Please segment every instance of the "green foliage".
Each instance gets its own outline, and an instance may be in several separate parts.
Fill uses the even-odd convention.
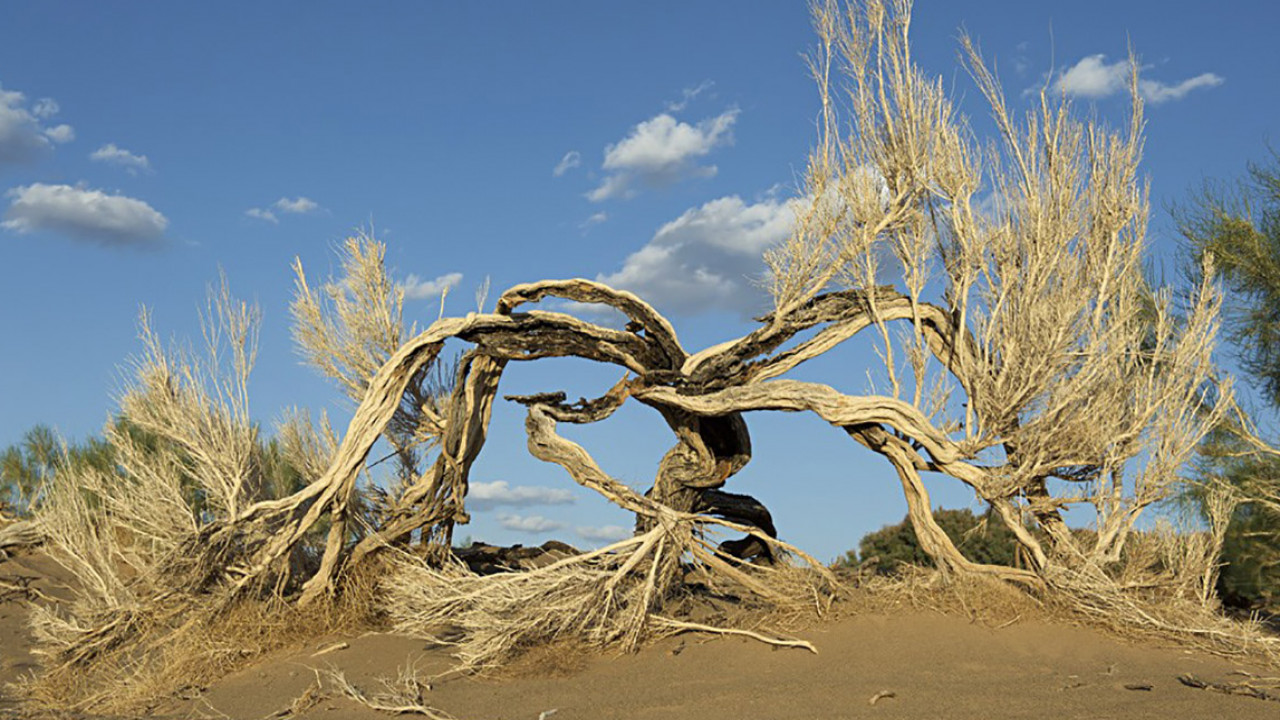
[[[1015,566],[1017,557],[1017,542],[1011,531],[1001,522],[978,516],[968,509],[953,510],[939,509],[934,511],[935,520],[967,558],[978,563]],[[877,558],[876,572],[890,575],[905,565],[932,566],[933,562],[920,546],[917,536],[908,517],[900,523],[886,526],[863,537],[860,542],[858,552],[849,551],[838,561],[838,565],[852,566]]]
[[[1256,383],[1256,390],[1273,409],[1280,408],[1280,155],[1274,154],[1269,165],[1250,165],[1248,180],[1237,187],[1208,186],[1190,206],[1177,213],[1183,235],[1189,241],[1198,264],[1210,257],[1227,293],[1226,323],[1230,338],[1238,350],[1241,366]],[[1203,510],[1203,494],[1196,489],[1207,482],[1226,481],[1242,500],[1232,516],[1224,538],[1218,587],[1220,598],[1228,605],[1280,614],[1280,502],[1280,456],[1260,452],[1243,438],[1247,430],[1236,425],[1223,425],[1201,444],[1197,480],[1183,498]]]
[[[1240,438],[1238,428],[1221,427],[1200,448],[1201,458],[1196,467],[1197,481],[1189,486],[1181,499],[1197,510],[1205,507],[1205,485],[1220,480],[1233,488],[1241,502],[1235,509],[1227,526],[1220,558],[1222,564],[1217,581],[1217,593],[1225,605],[1239,609],[1256,610],[1272,615],[1280,615],[1280,509],[1274,501],[1280,494],[1280,457],[1255,453]]]
[[[1198,264],[1207,256],[1211,256],[1217,273],[1224,281],[1228,295],[1227,327],[1230,339],[1239,348],[1243,367],[1260,382],[1271,405],[1280,406],[1280,155],[1275,155],[1270,166],[1250,165],[1248,181],[1235,188],[1208,185],[1190,207],[1181,209],[1177,214],[1182,233],[1190,243]]]
[[[106,439],[91,437],[80,443],[63,441],[49,426],[37,425],[26,432],[21,441],[0,452],[0,509],[25,517],[38,505],[42,486],[56,474],[70,468],[86,466],[109,472],[124,473],[117,465],[116,451]],[[284,497],[302,488],[307,483],[300,470],[291,463],[279,441],[272,439],[266,442],[259,442],[255,452],[255,461],[262,479],[262,496],[270,498]],[[141,428],[118,415],[113,421],[112,431],[128,435],[135,444],[154,453],[163,446],[176,450],[171,441]],[[198,516],[207,511],[207,504],[198,482],[187,476],[182,483],[187,502]]]
[[[83,443],[69,443],[65,445],[52,429],[43,425],[36,425],[26,432],[20,442],[0,452],[0,508],[26,516],[38,501],[41,488],[45,481],[66,467],[81,465],[108,468],[114,464],[110,445],[100,438],[90,438]]]

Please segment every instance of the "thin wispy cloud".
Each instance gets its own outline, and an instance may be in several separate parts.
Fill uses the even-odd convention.
[[[151,246],[158,243],[168,225],[168,219],[142,200],[81,187],[35,183],[8,191],[5,196],[12,200],[0,226],[20,234],[42,231],[54,232],[78,240],[106,246]]]
[[[688,178],[714,176],[718,169],[713,165],[700,165],[696,162],[719,146],[733,143],[732,129],[739,113],[738,109],[732,108],[717,116],[706,119],[694,125],[678,120],[670,114],[663,113],[636,125],[625,138],[606,147],[602,169],[609,174],[599,186],[586,195],[593,202],[635,195],[639,186],[660,187],[667,186]]]
[[[270,210],[259,208],[251,208],[245,211],[246,216],[274,224],[279,224],[278,217]]]
[[[279,224],[279,214],[310,214],[323,209],[319,204],[307,197],[300,196],[295,198],[282,197],[268,207],[256,208],[251,208],[245,211],[246,216],[274,224]]]
[[[568,170],[581,166],[581,154],[575,150],[571,150],[565,154],[553,169],[552,173],[554,177],[562,177]]]
[[[645,246],[628,257],[617,272],[597,277],[601,282],[656,300],[664,311],[682,314],[692,314],[709,310],[727,310],[749,315],[764,308],[763,292],[752,283],[764,273],[763,252],[786,238],[793,228],[796,215],[789,201],[769,197],[750,205],[737,196],[727,196],[689,210],[660,228]]]
[[[53,98],[40,98],[32,107],[31,111],[34,116],[41,119],[49,119],[56,115],[60,112],[60,106]]]
[[[1098,99],[1128,92],[1133,66],[1128,58],[1108,63],[1104,54],[1089,55],[1058,74],[1051,83],[1052,90],[1068,96]],[[1217,86],[1225,81],[1221,76],[1208,72],[1171,84],[1141,76],[1150,66],[1139,67],[1138,92],[1145,101],[1155,104],[1182,99],[1195,90]]]
[[[431,280],[426,280],[414,274],[410,274],[400,285],[406,299],[416,300],[427,299],[439,299],[442,294],[458,285],[463,278],[463,274],[458,272],[451,272]],[[471,485],[472,493],[476,486],[484,483],[479,483]]]
[[[668,101],[666,105],[667,112],[681,112],[695,99],[703,93],[711,89],[715,83],[709,79],[703,81],[695,87],[683,89],[681,98],[676,101]]]
[[[70,142],[76,137],[72,126],[65,124],[54,125],[47,122],[60,111],[58,103],[50,98],[42,98],[28,108],[26,95],[21,92],[5,90],[0,86],[0,166],[22,164],[34,161],[55,145]]]
[[[564,523],[552,520],[539,515],[524,516],[515,514],[502,514],[497,517],[502,528],[513,531],[533,534],[557,530],[565,527]]]
[[[608,220],[608,216],[606,212],[601,211],[593,214],[586,219],[578,226],[584,233],[592,227],[603,223]]]
[[[1032,65],[1027,55],[1031,44],[1027,41],[1021,41],[1016,45],[1013,63],[1015,73],[1020,77],[1025,76]]]
[[[593,542],[616,542],[630,537],[634,534],[633,529],[617,525],[605,525],[603,526],[582,526],[575,528],[575,532],[584,539]]]
[[[90,160],[116,166],[123,168],[128,172],[135,175],[139,172],[149,172],[151,168],[149,160],[146,156],[133,153],[112,143],[108,143],[99,148],[89,155]]]

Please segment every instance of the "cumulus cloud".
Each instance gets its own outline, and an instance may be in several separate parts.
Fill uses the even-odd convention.
[[[52,127],[44,122],[59,112],[58,104],[50,98],[43,98],[28,109],[26,96],[21,92],[7,91],[0,87],[0,165],[32,162],[55,144],[69,142],[75,138],[74,128],[63,123]]]
[[[112,195],[96,190],[66,185],[37,184],[15,188],[5,193],[12,201],[0,226],[21,234],[39,231],[57,232],[74,238],[110,246],[143,246],[158,243],[169,221],[144,201],[120,195]]]
[[[566,524],[537,515],[524,516],[513,514],[502,514],[498,516],[499,525],[508,530],[526,533],[537,533],[546,532],[563,528]]]
[[[316,202],[303,196],[292,199],[283,197],[265,208],[250,208],[244,212],[247,216],[274,224],[279,224],[279,213],[292,214],[305,214],[315,212],[322,209]]]
[[[578,167],[581,163],[581,154],[575,150],[571,150],[565,154],[553,170],[553,177],[561,177],[570,169]]]
[[[687,314],[708,310],[728,310],[749,314],[763,308],[763,293],[751,283],[765,272],[761,257],[765,250],[785,239],[792,229],[796,216],[788,201],[770,198],[749,205],[737,196],[727,196],[691,209],[660,228],[646,246],[629,256],[618,272],[599,276],[600,281],[657,301],[664,310]]]
[[[635,194],[637,184],[658,187],[669,185],[689,177],[711,177],[718,171],[714,165],[698,165],[696,161],[710,153],[716,146],[732,143],[732,128],[739,112],[735,107],[719,115],[692,125],[663,113],[640,123],[622,140],[607,147],[602,167],[609,174],[598,187],[587,194],[588,199],[595,202],[618,197],[629,197]]]
[[[491,482],[474,482],[470,484],[467,495],[468,507],[479,510],[488,510],[500,506],[508,506],[525,507],[541,505],[557,505],[572,504],[574,500],[573,494],[565,489],[534,486],[511,486],[505,480]]]
[[[415,300],[422,299],[438,299],[446,290],[450,290],[462,281],[463,273],[453,272],[438,277],[432,280],[425,280],[412,273],[400,284],[406,298]]]
[[[1107,63],[1105,54],[1096,54],[1084,58],[1068,69],[1059,73],[1052,84],[1054,90],[1067,95],[1096,99],[1126,92],[1129,86],[1132,67],[1129,58]],[[1213,73],[1204,73],[1172,85],[1159,81],[1142,78],[1138,81],[1138,92],[1144,100],[1154,104],[1181,99],[1193,90],[1221,85],[1225,79]]]
[[[126,149],[117,146],[113,143],[109,143],[99,148],[88,156],[93,161],[114,165],[124,168],[131,174],[136,174],[140,171],[150,171],[150,164],[148,158],[144,155],[135,154]]]
[[[615,525],[607,525],[596,527],[589,526],[577,527],[575,530],[578,535],[586,540],[594,542],[616,542],[630,537],[634,534],[632,528]]]

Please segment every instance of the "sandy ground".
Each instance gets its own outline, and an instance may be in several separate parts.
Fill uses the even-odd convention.
[[[635,655],[595,656],[577,652],[539,651],[501,678],[456,678],[439,681],[424,696],[425,702],[462,720],[577,720],[692,718],[698,720],[884,718],[1149,718],[1184,720],[1199,718],[1278,718],[1280,704],[1184,687],[1176,677],[1187,672],[1209,680],[1238,681],[1237,670],[1278,674],[1182,649],[1129,643],[1087,628],[1028,621],[993,629],[960,617],[906,610],[897,613],[853,616],[817,625],[798,635],[815,643],[820,653],[770,647],[751,640],[692,634],[666,640]],[[447,649],[429,647],[425,641],[383,634],[320,638],[302,648],[276,653],[172,705],[169,716],[259,719],[286,708],[315,682],[315,670],[337,669],[369,696],[379,691],[379,680],[412,665],[424,679],[449,667]],[[0,682],[10,682],[34,669],[20,604],[0,601]],[[329,696],[296,717],[328,720],[387,717],[343,697]],[[49,570],[31,557],[0,564],[0,576],[19,574],[38,576]],[[11,698],[0,689],[0,718],[16,711]],[[340,643],[347,647],[317,655],[316,651]]]

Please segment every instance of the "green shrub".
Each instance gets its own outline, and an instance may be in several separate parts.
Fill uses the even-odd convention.
[[[968,509],[953,510],[939,509],[934,511],[934,518],[965,556],[977,563],[1013,566],[1017,558],[1017,542],[1011,531],[1000,521],[977,516]],[[870,533],[862,538],[857,552],[850,550],[836,564],[846,566],[859,565],[875,559],[877,574],[893,574],[905,565],[928,567],[934,564],[921,546],[908,517],[900,522]]]

